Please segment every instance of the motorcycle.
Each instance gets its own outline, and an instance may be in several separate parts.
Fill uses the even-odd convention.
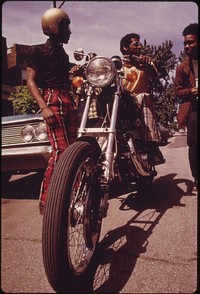
[[[115,183],[120,186],[135,183],[138,191],[143,191],[144,187],[150,185],[157,173],[151,159],[148,148],[144,143],[142,133],[142,125],[137,112],[133,113],[131,102],[123,87],[124,74],[123,69],[123,58],[116,56],[109,58],[92,54],[85,55],[82,49],[78,49],[73,53],[77,61],[86,57],[86,62],[79,69],[79,74],[74,77],[74,84],[82,90],[81,99],[84,105],[76,141],[65,150],[55,167],[50,186],[44,213],[42,239],[42,246],[44,266],[48,280],[54,290],[59,293],[70,292],[82,291],[82,287],[89,278],[101,232],[102,221],[107,215],[109,195],[111,184]],[[101,106],[100,116],[89,119],[92,101]]]

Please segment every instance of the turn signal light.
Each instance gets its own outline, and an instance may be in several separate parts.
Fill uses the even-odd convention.
[[[81,86],[83,83],[83,77],[79,76],[77,76],[73,78],[72,82],[73,86],[77,88]]]

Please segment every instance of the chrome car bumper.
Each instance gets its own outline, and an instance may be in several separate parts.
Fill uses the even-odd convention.
[[[30,147],[26,147],[6,148],[7,149],[2,148],[1,158],[2,162],[2,172],[11,171],[16,171],[20,170],[23,171],[30,170],[28,171],[41,169],[46,168],[47,164],[52,152],[52,147],[50,146],[28,146]]]

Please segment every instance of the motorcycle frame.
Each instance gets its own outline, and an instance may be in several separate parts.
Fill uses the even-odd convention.
[[[78,132],[78,140],[81,140],[81,138],[86,136],[92,138],[90,137],[94,137],[97,144],[94,145],[98,146],[97,137],[107,137],[107,144],[106,149],[104,153],[104,157],[105,159],[101,162],[103,170],[103,182],[108,184],[110,180],[114,178],[113,162],[115,158],[113,150],[113,146],[116,139],[116,127],[119,102],[121,98],[121,94],[123,90],[122,85],[122,80],[124,77],[117,73],[116,78],[116,82],[117,88],[114,94],[113,104],[112,109],[110,121],[110,127],[105,127],[97,128],[89,127],[91,128],[86,127],[88,116],[89,109],[92,95],[96,89],[90,85],[89,86],[87,94],[85,107],[83,113],[83,114]],[[129,146],[132,160],[135,167],[138,173],[142,176],[148,177],[151,174],[144,170],[136,155],[136,152],[133,141],[133,138],[130,136],[127,142]],[[91,140],[87,140],[91,143]]]

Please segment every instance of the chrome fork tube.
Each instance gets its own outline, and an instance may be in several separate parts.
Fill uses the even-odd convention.
[[[87,120],[88,118],[88,114],[90,105],[91,97],[93,90],[92,86],[89,86],[89,90],[88,88],[86,103],[84,109],[83,114],[80,125],[79,129],[81,130],[82,129],[86,127]],[[78,129],[78,136],[79,138],[82,134]]]
[[[118,110],[120,95],[120,86],[118,83],[117,87],[117,91],[115,92],[113,105],[111,118],[110,127],[110,132],[108,136],[107,143],[107,147],[105,153],[105,160],[103,161],[104,169],[104,176],[107,181],[111,178],[113,177],[113,165],[114,153],[114,149],[116,133],[116,126]]]
[[[115,92],[113,105],[112,110],[110,126],[110,129],[107,141],[107,147],[105,153],[104,152],[105,159],[102,163],[103,167],[103,176],[101,179],[101,186],[103,194],[103,196],[100,203],[99,212],[99,218],[101,219],[106,217],[107,215],[108,204],[109,190],[109,180],[111,180],[114,176],[113,166],[114,154],[114,149],[116,133],[116,126],[118,110],[120,95],[120,86],[118,83],[117,87],[117,91]]]

